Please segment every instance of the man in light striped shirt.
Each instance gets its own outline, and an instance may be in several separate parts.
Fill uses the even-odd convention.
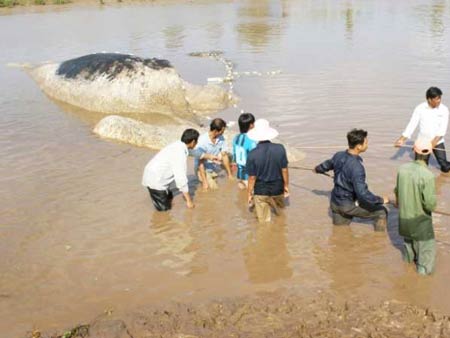
[[[158,211],[165,211],[170,210],[172,206],[173,194],[169,187],[174,182],[176,186],[182,193],[185,199],[188,208],[194,208],[194,204],[189,194],[187,174],[187,158],[189,154],[189,149],[195,148],[199,137],[199,132],[194,129],[186,129],[182,135],[181,140],[168,145],[155,155],[147,164],[144,170],[142,181],[142,185],[147,187],[153,204]]]
[[[395,143],[395,147],[401,147],[407,139],[411,137],[418,125],[419,127],[418,139],[426,140],[431,142],[433,148],[433,152],[440,166],[441,171],[445,173],[450,172],[450,162],[447,161],[444,141],[444,137],[447,131],[449,114],[448,108],[443,104],[441,102],[442,91],[436,87],[430,87],[426,93],[426,97],[427,101],[422,103],[416,107],[410,120],[406,128],[399,139]],[[427,156],[426,162],[428,165],[429,156]]]

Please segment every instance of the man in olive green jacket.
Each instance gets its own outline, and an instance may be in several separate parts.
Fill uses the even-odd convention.
[[[432,273],[435,265],[436,248],[431,214],[434,210],[436,206],[436,200],[435,179],[433,174],[427,167],[425,159],[432,151],[431,141],[417,140],[413,147],[416,154],[416,158],[413,162],[401,165],[398,171],[397,178],[397,183],[395,188],[396,202],[399,209],[399,233],[404,239],[404,246],[403,259],[409,263],[415,262],[418,273],[424,275]]]

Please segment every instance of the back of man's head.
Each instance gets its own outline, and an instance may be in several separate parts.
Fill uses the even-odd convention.
[[[347,133],[347,135],[348,145],[350,149],[354,149],[357,145],[361,145],[364,144],[365,139],[368,135],[367,131],[360,129],[353,129]]]
[[[426,99],[433,99],[437,97],[441,97],[443,93],[442,92],[438,87],[430,87],[426,92]]]
[[[212,120],[210,124],[210,131],[219,131],[219,133],[222,129],[226,128],[226,123],[223,119],[219,118],[216,118]]]
[[[250,128],[251,125],[255,123],[255,118],[253,114],[249,113],[244,113],[240,115],[238,121],[240,132],[241,133],[247,133]]]
[[[197,142],[199,137],[199,133],[197,130],[193,129],[186,129],[183,133],[181,137],[181,141],[186,144],[188,144],[195,140]]]

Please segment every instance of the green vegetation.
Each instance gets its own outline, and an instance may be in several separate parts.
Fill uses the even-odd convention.
[[[0,0],[0,7],[12,7],[17,5],[20,3],[16,0]]]
[[[64,338],[85,337],[88,335],[89,331],[89,325],[80,325],[69,331],[66,331],[62,336],[58,336],[58,338]]]
[[[73,1],[71,0],[51,0],[51,3],[46,0],[0,0],[0,8],[9,7],[9,8],[22,5],[24,6],[29,5],[45,5],[49,3],[55,4],[56,5],[60,5],[70,3]]]

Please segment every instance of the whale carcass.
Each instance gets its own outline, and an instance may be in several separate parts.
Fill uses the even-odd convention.
[[[169,61],[155,58],[145,59],[133,55],[110,53],[97,53],[83,56],[60,63],[50,63],[35,67],[29,70],[31,75],[45,93],[52,98],[91,111],[116,114],[139,113],[156,113],[187,118],[194,114],[209,113],[224,109],[235,100],[221,86],[211,85],[200,86],[189,83],[181,78]]]

